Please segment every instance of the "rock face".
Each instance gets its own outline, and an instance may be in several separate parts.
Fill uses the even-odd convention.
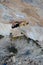
[[[24,29],[24,31],[27,33],[27,29],[29,32],[28,33],[29,36],[27,36],[36,40],[41,40],[42,41],[43,40],[43,31],[42,30],[43,29],[43,8],[42,8],[43,5],[42,4],[43,2],[42,0],[39,0],[37,1],[37,0],[18,0],[18,1],[17,0],[9,0],[9,3],[5,2],[0,3],[0,19],[1,20],[0,23],[4,23],[3,25],[6,23],[6,24],[10,24],[11,21],[14,20],[14,21],[24,21],[25,20],[26,22],[29,22],[28,26],[26,26],[26,27],[28,27],[29,29],[26,28],[26,30],[24,28],[25,28],[25,26],[22,26],[22,29]],[[30,28],[33,30],[30,30]],[[4,32],[6,34],[5,31]],[[8,28],[5,28],[8,29]],[[10,26],[11,27],[11,26]],[[1,27],[0,27],[1,28]],[[20,29],[21,29],[21,28]],[[10,30],[10,29],[9,29]],[[20,30],[19,31],[20,31]],[[0,32],[1,33],[1,32]],[[9,33],[9,32],[8,33]],[[21,32],[20,32],[21,33]],[[34,36],[33,36],[34,35]],[[41,36],[40,36],[41,35]]]
[[[8,2],[10,0],[0,0],[0,3],[4,2]]]
[[[5,61],[2,61],[7,59],[6,56],[7,58],[10,54],[15,53],[16,56],[11,57],[7,60],[8,64],[9,65],[43,65],[43,0],[0,0],[0,35],[4,35],[4,38],[0,40],[0,64],[3,65],[1,63]],[[13,29],[11,28],[13,23],[15,22],[20,22],[20,26],[16,28]],[[10,35],[8,34],[12,33],[14,37],[10,36],[9,37],[5,35]],[[10,48],[7,49],[8,46],[10,46]],[[21,21],[24,21],[22,24]],[[22,37],[18,37],[16,36],[20,36]],[[15,47],[11,47],[12,45]],[[17,37],[18,38],[14,38],[16,37]],[[12,38],[12,40],[10,39]],[[17,56],[16,54],[17,52]],[[24,35],[26,36],[23,36]]]
[[[30,37],[31,38],[35,40],[37,40],[42,41],[43,39],[43,27],[35,26],[24,26],[26,27],[22,27],[20,28],[22,33],[28,38]],[[40,37],[40,35],[41,35],[41,36]]]
[[[0,35],[4,35],[5,36],[10,34],[11,30],[11,25],[10,24],[6,24],[0,23]]]

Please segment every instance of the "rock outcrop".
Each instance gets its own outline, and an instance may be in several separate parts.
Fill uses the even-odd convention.
[[[9,3],[5,2],[0,3],[0,23],[4,23],[5,24],[6,23],[6,24],[11,24],[10,22],[11,22],[13,19],[14,21],[24,21],[24,20],[29,23],[29,24],[25,26],[23,25],[23,26],[20,26],[19,31],[20,31],[21,28],[22,27],[22,28],[25,31],[25,33],[27,33],[27,30],[29,31],[28,34],[29,36],[27,36],[36,40],[41,40],[42,41],[43,40],[43,31],[42,30],[43,30],[43,8],[40,7],[40,6],[43,6],[41,3],[42,2],[42,0],[41,1],[38,0],[39,1],[31,0],[31,2],[27,0],[9,0]],[[26,30],[23,28],[28,27],[28,29],[26,28]],[[37,6],[34,3],[36,3],[37,4]],[[37,3],[39,3],[38,5]],[[30,29],[30,28],[32,28]],[[28,2],[27,1],[28,1]],[[29,3],[28,2],[29,2]],[[4,31],[5,32],[5,31]],[[21,33],[21,32],[20,32]]]

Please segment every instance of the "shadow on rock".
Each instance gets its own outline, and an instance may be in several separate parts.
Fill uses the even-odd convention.
[[[17,48],[16,48],[13,46],[8,46],[7,48],[9,52],[11,52],[15,54],[17,54],[18,51]]]
[[[0,35],[0,39],[4,38],[4,36],[2,35]]]

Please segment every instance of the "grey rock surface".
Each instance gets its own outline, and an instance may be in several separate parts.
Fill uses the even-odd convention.
[[[15,56],[15,62],[11,61],[11,57],[7,60],[5,61],[7,61],[7,65],[10,65],[8,64],[13,65],[41,65],[39,64],[43,65],[43,53],[41,53],[42,49],[43,48],[38,47],[32,40],[29,42],[28,42],[27,38],[23,37],[20,37],[12,41],[12,45],[16,47],[18,50],[18,52]],[[11,47],[11,43],[10,39],[7,37],[6,37],[1,40],[0,41],[0,63],[2,63],[2,65],[5,59],[6,58],[8,58],[6,57],[10,55],[10,54],[8,50],[7,51],[7,46],[9,46],[10,45]]]

